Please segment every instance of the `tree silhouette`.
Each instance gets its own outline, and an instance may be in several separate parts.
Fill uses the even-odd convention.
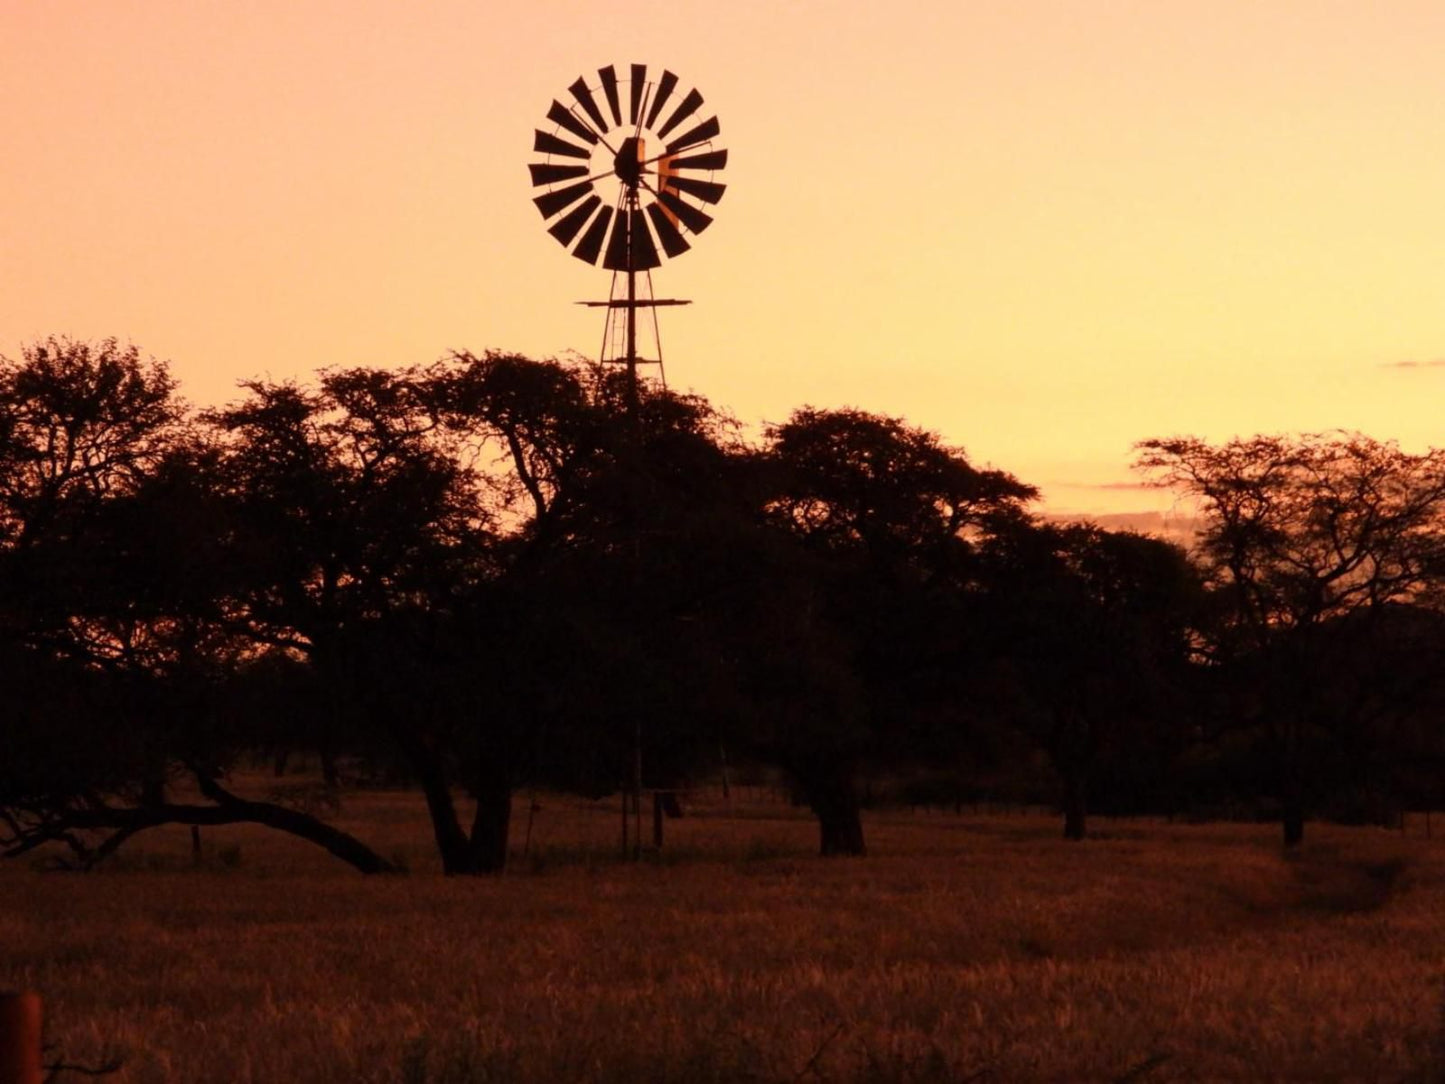
[[[314,391],[292,383],[247,382],[247,398],[205,417],[222,435],[221,471],[234,525],[234,560],[247,572],[231,602],[237,624],[255,644],[298,653],[306,658],[331,699],[322,729],[324,759],[334,762],[336,752],[386,744],[423,786],[444,868],[449,873],[479,873],[503,865],[510,792],[507,774],[479,758],[463,765],[455,756],[449,739],[455,726],[477,726],[488,706],[440,696],[461,686],[437,677],[437,643],[447,639],[454,669],[476,663],[455,645],[457,600],[483,571],[488,540],[471,475],[437,439],[438,424],[425,377],[414,371],[341,370],[325,373]],[[479,803],[471,831],[462,827],[451,791],[454,782],[469,787]]]
[[[334,787],[344,763],[419,784],[446,873],[493,873],[506,863],[512,790],[526,783],[599,796],[637,783],[676,788],[715,765],[719,748],[784,769],[817,818],[823,855],[864,854],[861,790],[886,776],[948,786],[955,797],[991,762],[1015,795],[1039,799],[1038,768],[1053,768],[1068,838],[1084,837],[1091,796],[1105,808],[1174,808],[1183,778],[1230,796],[1274,792],[1288,845],[1300,842],[1306,813],[1378,817],[1408,801],[1434,801],[1440,680],[1445,452],[1412,455],[1357,434],[1257,437],[1214,446],[1190,437],[1141,443],[1138,467],[1199,503],[1203,527],[1194,557],[1154,538],[1031,517],[1032,488],[901,420],[854,409],[800,409],[750,447],[734,421],[700,397],[643,382],[634,400],[624,374],[584,363],[462,352],[424,368],[325,370],[313,384],[251,380],[231,405],[192,415],[165,367],[129,347],[52,338],[0,362],[0,736],[0,855],[61,843],[85,866],[158,824],[260,823],[300,836],[366,872],[391,868],[367,846],[304,810],[236,794],[230,771],[246,756],[314,747]],[[1186,733],[1200,735],[1187,769],[1178,766]]]
[[[1027,519],[1023,506],[1037,492],[1004,472],[974,468],[961,450],[946,446],[932,434],[896,419],[852,409],[830,411],[802,408],[785,423],[769,428],[764,460],[769,486],[765,508],[772,523],[795,539],[813,560],[820,622],[830,631],[814,643],[832,641],[844,646],[827,651],[836,661],[821,670],[847,668],[860,692],[858,710],[839,714],[831,733],[823,726],[809,731],[807,741],[785,747],[784,762],[819,819],[824,854],[863,854],[864,848],[856,781],[863,763],[898,764],[917,758],[924,719],[958,725],[956,672],[965,660],[967,596],[979,587],[983,552],[996,534]]]
[[[54,337],[24,348],[20,362],[0,358],[0,539],[20,548],[58,525],[67,511],[132,487],[164,452],[180,420],[183,408],[174,397],[175,384],[162,362],[143,360],[135,346],[121,346],[113,339],[94,344]]]
[[[102,859],[139,831],[164,824],[262,823],[308,839],[365,871],[385,870],[388,864],[350,836],[296,810],[241,799],[221,785],[222,772],[242,747],[220,720],[218,691],[240,648],[217,608],[226,568],[216,549],[217,508],[208,454],[186,425],[166,367],[110,342],[93,345],[52,339],[0,364],[0,510],[6,668],[29,676],[11,683],[11,706],[2,720],[10,763],[0,788],[0,850],[13,856],[54,840],[66,842],[82,865]],[[180,779],[197,788],[210,804],[176,803],[168,791]]]
[[[639,754],[646,780],[661,788],[679,784],[704,759],[713,761],[727,721],[731,682],[738,654],[730,617],[752,586],[741,563],[759,530],[747,486],[747,467],[729,421],[699,397],[674,394],[654,383],[643,383],[631,414],[623,375],[576,363],[540,361],[493,353],[456,355],[432,371],[443,416],[469,461],[488,465],[486,492],[499,531],[491,602],[510,613],[509,634],[493,644],[512,694],[505,696],[532,780],[599,794],[633,784]]]
[[[1163,540],[1076,523],[1062,526],[1040,525],[1016,533],[990,584],[992,643],[999,660],[995,692],[1000,708],[1045,750],[1060,780],[1065,838],[1080,841],[1086,833],[1089,780],[1112,747],[1126,742],[1125,756],[1143,756],[1188,704],[1193,637],[1202,611],[1198,575],[1182,550]]]
[[[1445,451],[1416,455],[1357,433],[1241,438],[1217,446],[1189,437],[1140,443],[1137,466],[1159,482],[1198,500],[1204,523],[1197,550],[1223,619],[1213,628],[1207,645],[1212,659],[1236,691],[1235,710],[1263,727],[1273,760],[1285,845],[1301,843],[1311,795],[1310,763],[1360,719],[1346,701],[1333,696],[1328,676],[1353,668],[1379,646],[1372,639],[1387,608],[1419,599],[1440,567],[1442,513],[1445,509]]]

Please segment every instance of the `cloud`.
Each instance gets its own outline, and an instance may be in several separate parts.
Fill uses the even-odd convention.
[[[1381,367],[1389,369],[1406,370],[1433,368],[1445,368],[1445,357],[1426,360],[1407,360],[1381,363]]]
[[[1072,482],[1061,482],[1049,483],[1049,487],[1111,491],[1136,491],[1156,488],[1150,482],[1118,481],[1100,483]]]

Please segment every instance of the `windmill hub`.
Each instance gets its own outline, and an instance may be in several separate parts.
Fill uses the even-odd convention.
[[[629,189],[635,190],[639,187],[643,173],[652,172],[643,167],[646,159],[644,138],[631,135],[622,141],[621,147],[614,159],[614,169],[621,183]]]

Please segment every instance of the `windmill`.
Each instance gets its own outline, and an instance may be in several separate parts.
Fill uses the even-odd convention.
[[[596,85],[581,76],[568,87],[569,103],[554,98],[545,116],[552,129],[535,129],[533,150],[545,158],[528,166],[534,188],[543,190],[533,198],[553,237],[579,259],[613,272],[608,300],[581,303],[608,309],[600,360],[627,366],[629,409],[636,406],[638,365],[662,363],[656,308],[690,303],[653,297],[650,270],[690,249],[690,240],[714,221],[703,205],[717,205],[727,187],[713,178],[727,163],[728,151],[714,146],[721,129],[716,115],[702,120],[704,97],[695,88],[683,90],[677,76],[667,69],[653,82],[644,64],[632,64],[625,78],[611,65],[598,69]],[[638,311],[650,310],[655,358],[638,354]]]
[[[533,151],[545,157],[528,165],[533,187],[542,190],[533,198],[552,236],[578,259],[612,272],[608,301],[581,303],[607,310],[600,361],[626,365],[626,403],[632,434],[630,456],[638,456],[638,365],[662,363],[656,309],[689,302],[653,296],[651,270],[689,250],[691,241],[714,221],[703,205],[717,205],[726,188],[713,178],[727,163],[728,151],[714,146],[721,129],[716,115],[700,120],[704,98],[696,88],[682,90],[677,76],[665,68],[654,83],[644,64],[632,64],[624,79],[612,64],[599,69],[595,86],[581,76],[568,87],[569,104],[554,98],[545,117],[552,127],[535,129]],[[634,819],[633,858],[641,856],[642,735],[640,718],[634,728],[631,800]],[[650,311],[655,356],[647,358],[638,353],[638,313]],[[628,792],[623,786],[621,851],[628,852]],[[654,840],[661,846],[661,791],[654,791]]]

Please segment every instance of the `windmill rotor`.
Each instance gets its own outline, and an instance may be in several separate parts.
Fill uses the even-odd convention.
[[[645,64],[631,64],[622,75],[614,64],[598,69],[596,83],[579,76],[548,108],[545,119],[552,127],[534,129],[533,151],[543,157],[529,166],[535,201],[550,234],[576,258],[612,271],[645,272],[689,250],[692,239],[714,221],[706,209],[719,203],[727,186],[715,178],[727,163],[728,151],[717,145],[722,128],[716,115],[707,116],[701,92],[683,87],[675,74],[665,69],[653,80]]]

